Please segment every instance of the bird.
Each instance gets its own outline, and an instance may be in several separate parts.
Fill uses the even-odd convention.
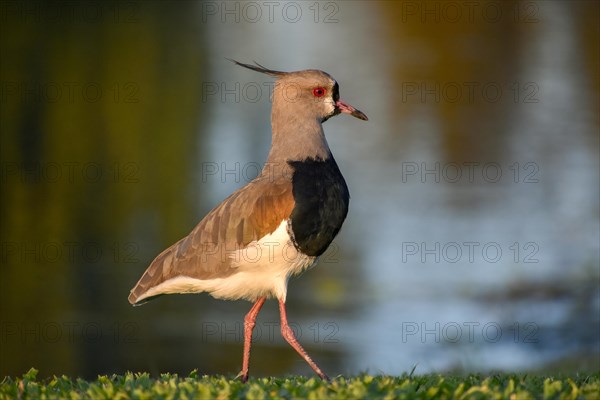
[[[257,316],[268,298],[277,299],[279,306],[281,335],[322,379],[331,382],[329,378],[299,343],[288,322],[286,310],[286,300],[288,280],[313,266],[335,238],[347,216],[350,197],[348,187],[328,145],[322,125],[328,119],[339,114],[347,114],[362,120],[369,120],[364,113],[340,99],[338,83],[332,76],[322,70],[312,69],[289,72],[268,69],[255,61],[251,64],[230,60],[237,65],[276,78],[271,95],[271,119],[272,141],[267,160],[258,176],[228,197],[208,213],[188,235],[165,250],[155,258],[132,289],[128,298],[131,305],[140,305],[160,295],[206,292],[217,299],[250,301],[254,304],[244,318],[244,340],[242,369],[238,376],[243,383],[248,381],[252,334]]]

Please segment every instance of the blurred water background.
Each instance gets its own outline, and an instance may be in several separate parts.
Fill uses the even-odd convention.
[[[18,375],[35,366],[43,375],[66,374],[86,377],[131,371],[237,374],[241,367],[243,317],[250,303],[217,301],[206,295],[166,296],[138,309],[128,305],[127,294],[154,256],[189,232],[214,205],[255,176],[267,156],[270,139],[270,78],[235,66],[226,57],[282,70],[321,68],[339,80],[341,97],[370,116],[367,123],[342,115],[324,124],[328,140],[353,196],[349,216],[339,236],[316,268],[289,283],[288,310],[300,341],[329,374],[384,373],[447,371],[567,371],[600,369],[599,29],[600,3],[589,1],[481,1],[470,2],[414,1],[228,2],[1,2],[0,100],[1,166],[0,375]],[[251,372],[257,375],[312,372],[279,336],[277,303],[270,301],[259,316]]]

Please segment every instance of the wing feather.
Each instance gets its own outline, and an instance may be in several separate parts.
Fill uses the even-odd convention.
[[[202,280],[227,277],[237,271],[231,264],[231,258],[227,256],[227,252],[246,247],[250,243],[274,232],[284,219],[288,219],[294,207],[294,202],[290,180],[274,181],[270,179],[263,179],[259,177],[227,198],[210,212],[193,230],[190,234],[162,252],[154,260],[131,291],[129,298],[130,304],[137,304],[140,298],[149,290],[170,279],[180,276],[189,277]],[[144,298],[139,304],[150,299]]]

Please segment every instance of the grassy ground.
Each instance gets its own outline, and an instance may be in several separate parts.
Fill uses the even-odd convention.
[[[37,371],[32,369],[20,378],[5,377],[0,384],[0,398],[19,399],[36,398],[61,399],[65,398],[120,399],[134,398],[145,399],[163,398],[168,399],[223,399],[236,398],[259,399],[288,399],[292,398],[323,399],[491,399],[600,399],[600,373],[552,377],[548,376],[523,374],[506,374],[454,376],[450,375],[390,376],[376,376],[362,375],[348,378],[336,377],[330,385],[312,377],[262,378],[252,379],[246,385],[230,377],[218,376],[200,376],[194,371],[187,377],[165,374],[155,379],[145,373],[105,376],[100,376],[94,382],[62,376],[41,381],[36,377]]]

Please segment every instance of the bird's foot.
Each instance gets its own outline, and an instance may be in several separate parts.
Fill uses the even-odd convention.
[[[323,372],[321,372],[317,375],[319,375],[321,379],[331,384],[332,382],[330,378]]]
[[[242,383],[247,383],[248,379],[248,373],[241,370],[235,378],[236,379],[240,379]]]

